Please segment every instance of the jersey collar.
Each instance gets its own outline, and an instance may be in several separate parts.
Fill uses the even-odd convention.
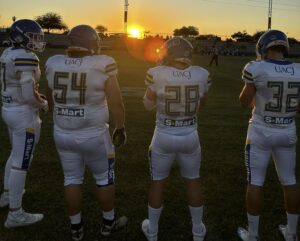
[[[287,65],[292,64],[292,62],[285,60],[279,60],[269,59],[265,59],[266,62],[280,65]]]

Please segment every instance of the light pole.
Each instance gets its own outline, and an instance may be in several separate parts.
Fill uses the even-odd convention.
[[[125,0],[124,11],[124,34],[127,35],[127,26],[128,12],[128,7],[129,5],[128,0]]]
[[[268,29],[271,29],[272,19],[272,0],[269,0],[269,4],[268,19]]]

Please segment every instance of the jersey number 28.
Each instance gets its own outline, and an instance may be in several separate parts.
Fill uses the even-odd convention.
[[[174,116],[180,116],[182,112],[181,108],[177,109],[173,107],[172,109],[172,104],[178,104],[176,105],[184,106],[184,110],[185,109],[183,114],[186,116],[191,116],[196,114],[198,106],[199,96],[199,86],[197,85],[188,85],[186,86],[165,86],[165,93],[167,94],[174,93],[174,98],[166,98],[165,103],[165,111],[167,115]]]

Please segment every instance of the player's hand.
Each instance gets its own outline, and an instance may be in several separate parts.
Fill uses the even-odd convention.
[[[117,128],[113,131],[113,135],[112,136],[113,142],[116,147],[120,147],[120,146],[125,144],[127,139],[125,128],[124,126],[123,128],[117,129]]]
[[[40,95],[40,96],[43,101],[41,108],[44,113],[47,113],[49,111],[49,107],[47,99],[45,95],[41,94]]]

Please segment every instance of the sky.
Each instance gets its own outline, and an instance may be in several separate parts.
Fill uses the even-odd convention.
[[[198,28],[200,34],[216,34],[224,38],[228,37],[235,32],[245,30],[251,34],[257,31],[265,30],[267,26],[268,6],[269,0],[129,0],[129,9],[128,22],[129,28],[138,27],[153,34],[172,34],[174,29],[191,25]],[[71,28],[79,24],[88,24],[94,27],[97,25],[103,25],[108,28],[108,32],[123,32],[123,24],[124,0],[53,0],[49,1],[33,0],[0,0],[0,27],[5,26],[10,26],[12,22],[11,18],[16,15],[17,19],[26,18],[33,18],[44,14],[48,12],[55,12],[61,15],[65,23]],[[300,40],[300,0],[273,0],[273,13],[272,28],[282,30],[290,37],[294,37]]]

